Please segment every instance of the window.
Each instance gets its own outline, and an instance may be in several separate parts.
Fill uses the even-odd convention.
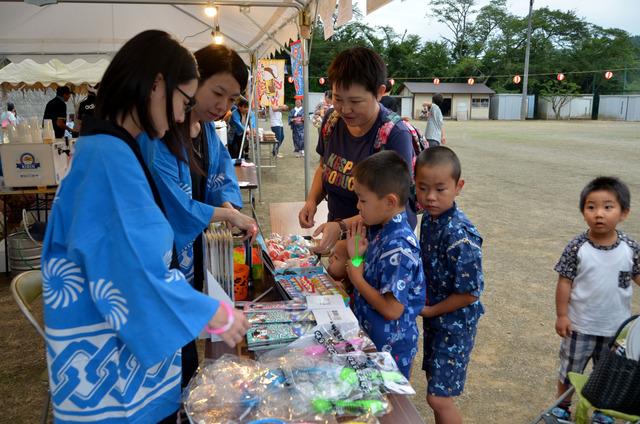
[[[489,106],[489,98],[472,98],[472,108],[488,108]]]

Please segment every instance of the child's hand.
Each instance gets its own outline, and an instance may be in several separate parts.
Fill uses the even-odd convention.
[[[357,267],[352,264],[350,260],[348,260],[346,264],[346,268],[348,277],[351,282],[357,282],[363,279],[364,265],[364,261]]]
[[[565,337],[569,336],[571,333],[571,323],[568,317],[569,316],[559,316],[556,321],[556,323],[555,328],[558,335],[564,338]]]
[[[361,219],[357,224],[353,225],[348,229],[347,236],[347,250],[350,258],[358,257],[359,256],[363,256],[368,246],[368,242],[366,236],[366,229]],[[356,235],[357,237],[357,252],[356,249]]]

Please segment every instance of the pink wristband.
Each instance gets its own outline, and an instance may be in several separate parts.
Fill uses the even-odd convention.
[[[208,325],[207,324],[206,331],[210,334],[218,335],[224,333],[230,329],[233,324],[235,320],[233,312],[233,308],[226,302],[221,301],[220,304],[221,308],[223,306],[227,313],[228,322],[224,326],[217,328],[213,328]]]

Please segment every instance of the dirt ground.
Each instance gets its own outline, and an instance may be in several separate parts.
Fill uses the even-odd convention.
[[[534,121],[528,122],[445,122],[448,144],[460,156],[466,183],[458,203],[484,236],[484,266],[486,285],[482,299],[487,312],[481,320],[464,395],[458,401],[466,423],[527,423],[554,400],[559,337],[555,335],[554,293],[557,276],[552,269],[566,243],[586,227],[577,206],[579,193],[588,180],[597,175],[610,174],[619,176],[631,187],[632,213],[620,228],[634,238],[640,237],[640,182],[638,168],[640,161],[640,123],[587,121],[557,122]],[[38,420],[46,388],[40,377],[45,365],[43,345],[37,334],[22,317],[9,294],[8,278],[0,280],[0,342],[2,362],[0,369],[0,396],[4,410],[0,417],[0,423],[32,423]],[[283,151],[285,158],[278,160],[277,168],[263,170],[262,203],[258,204],[258,215],[265,232],[269,231],[268,207],[270,201],[279,202],[304,200],[304,181],[303,160],[293,157],[290,133],[287,134]],[[428,424],[434,420],[425,401],[425,377],[420,368],[421,356],[416,359],[411,381],[419,394],[412,400]],[[633,311],[640,312],[639,289],[635,289]],[[416,123],[422,129],[425,123]]]

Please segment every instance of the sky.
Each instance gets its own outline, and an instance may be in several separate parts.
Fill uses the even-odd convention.
[[[573,10],[580,17],[591,23],[607,28],[611,27],[623,29],[634,35],[640,35],[640,0],[534,0],[534,8],[547,7],[566,11]],[[397,33],[402,34],[406,29],[409,34],[419,35],[423,40],[436,41],[440,39],[442,35],[450,36],[448,29],[434,18],[427,16],[429,0],[395,0],[368,15],[363,20],[369,25],[387,25],[393,27]],[[507,5],[512,14],[526,16],[528,12],[529,0],[508,0]],[[364,13],[366,9],[366,0],[353,0]],[[476,0],[477,7],[481,7],[489,3],[489,0]]]

